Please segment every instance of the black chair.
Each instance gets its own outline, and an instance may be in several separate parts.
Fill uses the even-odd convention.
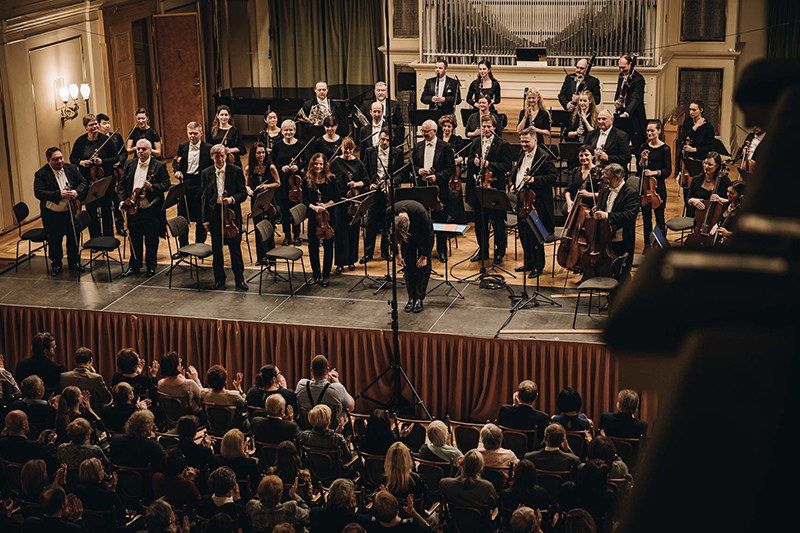
[[[262,261],[258,275],[259,277],[259,294],[262,294],[262,282],[264,272],[270,268],[270,263],[277,263],[277,261],[286,261],[287,277],[285,278],[277,273],[277,266],[272,267],[275,283],[278,277],[285,281],[289,281],[290,294],[293,298],[293,291],[292,278],[294,274],[294,265],[296,261],[300,261],[305,282],[307,283],[307,276],[304,266],[302,249],[290,246],[277,247],[265,252],[264,257],[258,259],[266,259],[266,261]],[[267,220],[262,220],[256,225],[256,229],[262,242],[265,243],[274,235],[274,228],[271,222]],[[292,208],[293,213],[296,207],[301,206],[305,208],[303,204],[299,204]]]
[[[15,264],[15,272],[18,272],[19,258],[19,246],[21,242],[27,241],[28,245],[28,260],[30,259],[31,253],[43,248],[44,249],[46,269],[49,275],[48,246],[47,236],[44,228],[35,228],[22,232],[22,226],[29,213],[29,208],[25,202],[19,202],[13,206],[13,212],[18,231],[18,241],[16,245]],[[31,245],[32,241],[43,245],[32,250]]]
[[[167,221],[167,225],[175,243],[177,252],[181,257],[176,261],[173,257],[172,246],[169,239],[167,239],[169,250],[170,259],[169,282],[169,288],[171,288],[173,269],[188,258],[191,278],[192,274],[192,269],[194,266],[196,274],[197,290],[200,291],[200,285],[199,274],[200,268],[198,263],[198,259],[202,260],[212,256],[212,247],[204,243],[193,243],[180,247],[178,238],[189,233],[189,225],[187,220],[182,216],[178,216]]]
[[[109,284],[112,280],[110,265],[111,259],[109,253],[115,250],[119,253],[119,260],[114,259],[120,264],[122,274],[124,271],[124,266],[120,249],[121,242],[116,237],[108,236],[99,236],[90,239],[84,242],[81,249],[90,251],[90,259],[88,263],[90,269],[90,273],[93,273],[93,262],[101,257],[106,261],[109,278]],[[90,224],[90,217],[87,211],[82,211],[76,215],[76,230],[80,235]]]

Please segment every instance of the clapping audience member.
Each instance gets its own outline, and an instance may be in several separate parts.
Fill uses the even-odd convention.
[[[476,450],[470,450],[459,463],[460,475],[455,478],[445,478],[441,480],[439,489],[445,501],[452,506],[473,508],[481,510],[482,516],[482,527],[490,527],[490,520],[492,511],[497,508],[499,500],[493,484],[481,478],[481,473],[484,466],[483,456]]]
[[[497,421],[498,425],[503,427],[527,431],[537,429],[537,437],[539,442],[543,441],[544,430],[549,424],[550,418],[546,413],[536,410],[533,404],[539,397],[538,385],[533,381],[524,379],[519,385],[512,398],[512,405],[502,405],[499,411]],[[532,451],[534,442],[530,438],[528,451]]]
[[[297,424],[293,422],[286,412],[287,407],[285,399],[281,394],[274,394],[267,397],[266,404],[267,417],[258,416],[253,418],[251,425],[251,430],[256,441],[269,444],[279,444],[285,440],[297,441],[300,436],[300,430]]]
[[[244,434],[238,429],[230,429],[223,437],[220,449],[220,454],[213,457],[210,466],[213,470],[224,466],[229,468],[235,473],[236,479],[245,479],[249,477],[249,494],[243,495],[245,501],[249,499],[250,494],[255,494],[261,479],[261,473],[257,461],[249,456],[247,445]]]
[[[337,479],[330,486],[327,497],[327,507],[313,507],[310,512],[310,533],[340,533],[345,526],[351,523],[356,523],[365,528],[372,522],[371,517],[353,512],[356,505],[354,482],[348,479]]]
[[[309,470],[302,467],[302,462],[296,446],[293,442],[288,440],[281,443],[276,450],[275,459],[275,464],[267,469],[267,474],[277,476],[281,479],[283,484],[288,485],[293,485],[297,479],[296,494],[306,502],[311,503],[312,480]]]
[[[517,464],[514,470],[514,474],[508,486],[499,497],[504,509],[508,510],[512,510],[522,505],[534,509],[546,511],[550,510],[553,504],[552,498],[547,490],[538,485],[537,473],[535,465],[529,460],[524,459]]]
[[[428,522],[417,511],[414,506],[414,499],[411,494],[405,499],[403,509],[411,518],[401,519],[399,512],[399,506],[398,499],[390,492],[382,490],[376,494],[373,502],[372,511],[375,521],[370,527],[370,533],[392,532],[397,533],[421,533],[429,530]]]
[[[121,466],[136,467],[145,467],[150,466],[154,472],[159,470],[164,448],[155,439],[154,414],[147,410],[141,410],[131,415],[124,427],[125,433],[116,435],[110,439],[110,457],[113,463]]]
[[[303,499],[296,494],[298,481],[296,477],[290,489],[288,501],[282,502],[282,498],[284,483],[277,475],[267,475],[261,480],[257,492],[257,497],[248,502],[246,509],[251,525],[262,531],[271,531],[277,524],[288,523],[302,530],[308,522],[309,508]]]
[[[23,411],[27,415],[31,430],[29,434],[30,438],[36,439],[43,429],[55,429],[56,408],[44,399],[45,390],[43,381],[37,375],[33,375],[25,378],[20,384],[22,399],[15,400],[10,409]]]
[[[488,423],[482,428],[480,433],[481,437],[481,443],[478,448],[478,452],[482,454],[484,461],[484,468],[507,468],[511,465],[518,463],[518,458],[512,450],[502,448],[503,438],[503,434],[499,427],[494,424]]]
[[[447,462],[454,465],[463,455],[461,451],[452,445],[452,435],[449,431],[448,427],[440,420],[435,420],[428,425],[426,433],[428,441],[422,445],[419,455],[421,459],[428,461],[439,462]]]
[[[219,513],[224,513],[231,517],[237,525],[245,531],[249,531],[249,522],[245,511],[245,507],[241,500],[236,474],[231,468],[224,466],[216,469],[209,475],[208,484],[212,494],[203,496],[197,509],[198,516],[208,519]]]
[[[117,371],[112,377],[112,385],[116,385],[120,383],[126,383],[132,387],[135,395],[142,398],[148,398],[152,401],[156,401],[157,397],[156,377],[160,367],[158,361],[153,360],[149,368],[146,368],[146,363],[133,348],[122,348],[117,354],[116,359]]]
[[[197,476],[197,470],[187,465],[183,452],[178,447],[168,449],[163,455],[161,472],[154,473],[152,480],[154,498],[163,498],[175,508],[191,510],[197,507],[201,496],[195,484]]]
[[[206,469],[209,465],[213,457],[212,441],[208,433],[204,434],[201,443],[196,443],[195,439],[199,426],[199,419],[193,415],[184,415],[178,420],[177,429],[179,441],[178,447],[183,452],[187,465],[198,470]]]
[[[140,400],[136,400],[134,390],[130,384],[126,382],[120,382],[112,389],[113,404],[104,406],[101,412],[101,418],[107,430],[117,433],[123,432],[125,424],[132,414],[138,410],[145,410],[149,408],[150,403],[150,399]]]
[[[391,420],[388,413],[385,409],[375,409],[371,414],[367,422],[365,434],[359,441],[359,450],[365,453],[376,455],[386,455],[388,450],[398,439],[391,426]]]
[[[573,471],[581,461],[570,449],[566,439],[566,431],[560,424],[554,423],[546,427],[544,438],[545,448],[533,452],[529,452],[523,457],[534,463],[538,470],[555,471]]]
[[[74,492],[81,501],[86,510],[99,511],[113,510],[115,518],[121,529],[125,526],[126,516],[125,507],[116,491],[117,478],[116,474],[107,477],[100,459],[90,458],[81,463],[79,469],[79,485]]]
[[[261,367],[260,371],[256,378],[255,384],[247,391],[246,398],[248,406],[260,407],[264,406],[266,401],[271,395],[278,394],[284,398],[287,406],[291,406],[292,415],[296,415],[298,411],[297,397],[294,391],[287,388],[287,382],[285,376],[276,365],[268,364]]]
[[[98,446],[90,443],[92,427],[86,419],[82,418],[78,418],[69,423],[66,430],[69,441],[59,445],[58,450],[58,460],[60,464],[65,464],[68,466],[79,466],[85,459],[96,458],[100,460],[104,467],[108,467],[109,463],[108,459],[102,449]]]
[[[603,412],[600,419],[599,428],[604,435],[612,437],[637,439],[646,437],[648,426],[647,422],[634,417],[639,407],[639,396],[635,391],[628,389],[623,389],[618,393],[617,406],[618,413]]]
[[[584,414],[580,412],[582,407],[582,400],[580,395],[574,388],[568,387],[559,392],[557,399],[557,407],[560,414],[553,416],[552,422],[559,423],[568,431],[578,431],[591,430],[593,425],[591,421]]]
[[[59,486],[54,486],[44,491],[40,499],[43,517],[26,517],[22,527],[25,533],[82,533],[83,529],[80,522],[83,510],[82,503],[74,494],[67,496],[63,488]]]
[[[198,378],[198,373],[194,366],[189,365],[188,369],[184,369],[182,359],[178,356],[177,352],[172,351],[162,356],[160,364],[160,372],[163,377],[158,383],[157,387],[159,392],[172,396],[184,398],[188,398],[188,404],[194,412],[198,412],[201,410],[200,403],[200,398],[202,389],[201,384]]]

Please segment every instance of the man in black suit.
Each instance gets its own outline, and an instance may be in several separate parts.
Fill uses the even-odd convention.
[[[596,207],[591,208],[595,219],[607,220],[613,226],[617,228],[615,236],[612,242],[612,248],[618,256],[628,253],[619,278],[621,282],[630,279],[630,274],[635,244],[635,226],[641,204],[641,199],[637,190],[625,182],[626,170],[618,164],[612,163],[603,170],[608,185],[600,193]]]
[[[598,114],[598,127],[588,134],[586,138],[586,144],[594,148],[594,154],[598,159],[599,164],[602,166],[612,163],[617,163],[626,169],[630,163],[631,157],[631,149],[628,135],[623,131],[613,126],[614,118],[610,111],[603,109]]]
[[[50,272],[51,276],[57,276],[62,272],[63,250],[63,240],[66,236],[69,270],[82,271],[77,241],[77,234],[70,211],[69,201],[78,199],[83,200],[87,190],[87,183],[76,166],[64,163],[64,158],[60,148],[52,147],[46,150],[47,163],[35,173],[34,184],[34,196],[40,200],[40,211],[49,246],[49,256],[52,266]]]
[[[435,76],[426,80],[423,92],[420,99],[423,103],[428,105],[430,110],[440,110],[445,114],[453,114],[455,108],[461,101],[461,97],[459,83],[456,79],[451,78],[446,75],[448,63],[443,59],[438,59],[435,64]]]
[[[284,441],[288,440],[293,442],[297,442],[300,436],[300,430],[298,426],[295,422],[286,419],[286,402],[281,394],[271,394],[267,399],[265,405],[268,417],[255,417],[251,424],[251,430],[256,441],[271,444],[279,444]]]
[[[449,214],[449,203],[450,197],[449,180],[455,173],[454,153],[452,147],[447,143],[438,138],[436,134],[438,127],[434,120],[426,120],[422,125],[421,130],[424,140],[415,145],[412,155],[413,170],[417,173],[417,184],[428,186],[433,185],[438,188],[438,197],[444,208],[431,214],[434,222],[441,223],[447,222]],[[436,239],[436,245],[439,261],[445,263],[447,256],[447,237],[440,233]]]
[[[537,137],[532,128],[526,128],[520,134],[521,152],[511,171],[511,193],[517,193],[524,188],[531,190],[536,194],[534,206],[539,217],[548,232],[554,232],[553,197],[552,187],[557,178],[557,171],[546,150],[537,144]],[[526,217],[520,217],[518,221],[518,229],[523,249],[524,261],[522,266],[515,269],[518,273],[528,271],[528,277],[532,278],[539,275],[545,267],[545,258],[544,247],[536,242],[533,231]],[[528,175],[532,168],[532,175]]]
[[[409,299],[404,311],[418,313],[423,310],[423,300],[427,291],[427,287],[431,272],[431,252],[433,245],[433,227],[429,212],[422,204],[413,200],[404,200],[396,202],[394,212],[395,241],[400,247],[400,254],[398,258],[398,265],[404,269],[404,277]],[[386,210],[387,225],[392,222],[392,210],[391,206]]]
[[[645,133],[647,119],[644,101],[645,81],[643,77],[639,72],[634,70],[631,57],[626,54],[620,57],[618,63],[620,72],[615,93],[615,103],[616,111],[621,118],[631,118],[630,135],[635,147],[639,147],[646,140]],[[628,88],[624,98],[620,93],[625,80],[628,80]]]
[[[214,165],[201,172],[201,179],[203,195],[202,218],[205,229],[211,234],[213,254],[213,266],[215,282],[211,289],[223,289],[227,281],[224,267],[223,244],[227,244],[231,259],[231,265],[238,289],[246,291],[248,287],[244,279],[244,267],[241,249],[241,230],[232,238],[224,238],[222,224],[223,206],[234,211],[234,222],[238,228],[242,228],[241,204],[247,199],[245,180],[242,169],[234,165],[226,163],[226,154],[224,145],[219,144],[212,147],[210,152]]]
[[[123,202],[134,195],[134,190],[141,189],[144,193],[136,212],[127,214],[127,218],[132,251],[128,269],[121,275],[125,277],[140,273],[143,256],[146,252],[145,263],[148,278],[154,276],[157,268],[157,255],[159,244],[159,238],[163,231],[163,222],[162,211],[164,192],[170,188],[170,178],[165,164],[151,156],[152,145],[148,139],[139,139],[136,144],[136,158],[126,162],[121,179],[117,186],[120,209],[124,209]]]
[[[583,90],[589,90],[592,94],[596,105],[600,106],[601,96],[600,83],[598,79],[586,73],[588,66],[588,61],[584,58],[580,58],[575,65],[575,73],[566,76],[558,96],[558,99],[565,111],[572,112],[577,104],[578,98],[578,93]]]
[[[556,471],[574,471],[580,463],[580,459],[573,453],[569,447],[566,437],[566,431],[560,424],[554,423],[546,427],[544,434],[544,448],[539,450],[526,453],[524,458],[533,462],[537,470]]]
[[[196,223],[195,235],[197,243],[204,243],[207,235],[202,222],[202,193],[200,176],[203,170],[213,165],[210,152],[212,145],[202,140],[202,128],[200,124],[194,121],[187,124],[187,131],[188,141],[179,145],[176,156],[173,160],[173,168],[175,176],[179,181],[188,180],[189,185],[186,197],[178,202],[178,214],[185,217],[188,221]],[[182,247],[188,244],[188,233],[180,237],[179,243]]]
[[[98,113],[97,116],[100,134],[112,137],[109,142],[113,151],[117,156],[117,161],[113,163],[111,171],[114,172],[122,167],[127,159],[128,155],[127,150],[124,149],[125,143],[120,133],[111,131],[112,126],[109,115]],[[118,198],[116,194],[111,192],[112,212],[115,223],[117,234],[121,236],[128,236],[124,224],[124,218],[121,211],[118,208]]]
[[[369,115],[373,103],[378,102],[383,106],[383,117],[388,117],[386,106],[388,101],[390,107],[389,110],[391,115],[390,122],[394,128],[393,133],[397,133],[402,138],[404,135],[404,124],[399,102],[388,98],[388,88],[385,82],[379,80],[374,87],[374,98],[365,101],[361,106],[361,110],[364,115]]]
[[[389,128],[385,128],[379,133],[379,145],[377,149],[369,147],[362,153],[362,157],[370,184],[369,188],[376,191],[374,195],[375,199],[367,214],[366,230],[364,246],[364,256],[359,260],[362,264],[372,260],[377,234],[381,232],[381,259],[388,259],[389,255],[388,241],[385,229],[383,215],[386,209],[387,197],[383,190],[386,185],[386,178],[389,173],[397,172],[402,166],[403,153],[399,148],[389,147]],[[401,180],[402,172],[393,177],[393,186]]]
[[[498,425],[509,428],[521,430],[530,430],[537,429],[537,439],[542,443],[545,429],[548,425],[550,418],[546,413],[536,410],[533,405],[539,395],[538,385],[530,380],[523,380],[513,395],[513,405],[506,404],[501,406],[497,419]],[[533,442],[529,441],[529,451],[533,449]]]
[[[0,457],[6,461],[21,464],[34,459],[44,459],[49,473],[54,474],[57,468],[57,450],[54,444],[57,436],[53,431],[42,432],[37,440],[28,439],[29,425],[27,416],[22,410],[12,410],[5,417],[5,424],[6,428],[0,440]]]
[[[476,235],[480,249],[479,253],[470,260],[476,262],[489,258],[488,241],[488,230],[490,221],[493,227],[495,244],[494,264],[499,264],[503,260],[506,249],[507,240],[505,223],[506,213],[502,210],[488,208],[484,210],[477,198],[476,189],[476,180],[480,181],[483,175],[483,169],[491,171],[494,178],[489,187],[505,192],[507,179],[506,175],[512,167],[511,153],[509,143],[495,134],[497,120],[495,116],[490,114],[485,116],[481,119],[481,136],[474,139],[470,151],[466,189],[468,199],[474,208]]]
[[[57,389],[60,384],[60,375],[67,371],[64,366],[53,361],[57,346],[54,337],[48,332],[42,332],[35,335],[32,342],[32,356],[21,360],[17,364],[15,375],[18,380],[23,381],[29,376],[36,375],[43,381],[45,389]]]
[[[639,405],[639,397],[637,393],[630,389],[623,389],[618,394],[617,407],[618,413],[602,412],[598,428],[607,436],[621,438],[628,438],[637,439],[646,437],[648,426],[647,422],[634,417]]]

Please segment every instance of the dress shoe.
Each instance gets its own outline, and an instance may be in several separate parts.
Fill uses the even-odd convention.
[[[369,256],[364,256],[359,260],[359,264],[365,264],[371,261],[373,257]]]
[[[51,265],[50,275],[54,277],[60,275],[62,272],[62,266],[57,266],[53,265],[52,267]]]
[[[328,287],[330,283],[329,280],[322,280],[320,284],[322,286],[320,287],[326,288]]]
[[[69,265],[69,270],[79,272],[85,272],[86,268],[79,263],[73,263]]]
[[[439,252],[438,257],[439,262],[444,263],[448,262],[447,261],[447,258],[445,253],[440,253]]]
[[[225,289],[226,285],[226,283],[223,279],[223,281],[216,281],[211,287],[212,290],[220,290]]]
[[[493,265],[498,265],[502,263],[504,259],[504,254],[499,254],[501,255],[496,255],[493,261]]]
[[[126,271],[121,274],[121,277],[127,277],[140,274],[140,270],[138,269],[134,269],[129,267]]]
[[[156,270],[154,269],[147,269],[147,274],[146,272],[147,277],[151,277],[155,276],[156,272]]]
[[[336,274],[340,274],[343,272],[344,268],[345,267],[341,266],[342,265],[336,267],[335,272]]]
[[[246,282],[243,279],[241,280],[236,281],[236,288],[243,291],[247,291],[250,289],[249,288]]]
[[[413,309],[413,313],[418,313],[422,311],[423,309],[423,302],[421,299],[417,299],[415,303]]]
[[[413,311],[415,303],[415,300],[411,299],[410,298],[404,309],[404,311],[408,313]]]

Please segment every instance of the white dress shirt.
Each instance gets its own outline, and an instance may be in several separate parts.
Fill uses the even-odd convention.
[[[147,179],[149,166],[152,158],[148,158],[145,162],[138,160],[134,175],[133,186],[133,190],[144,187],[144,183]],[[147,209],[151,204],[145,196],[140,200],[139,209]]]
[[[199,169],[200,151],[200,145],[199,141],[196,145],[190,142],[188,147],[187,174],[192,175],[197,174]]]
[[[525,175],[528,170],[532,165],[534,160],[535,150],[530,152],[525,152],[524,157],[519,166],[516,175],[515,186],[518,192],[520,190],[523,184]]]
[[[66,212],[68,209],[67,199],[62,197],[59,202],[47,201],[45,205],[47,209],[57,212]],[[57,182],[61,191],[68,190],[69,188],[69,184],[65,172],[62,167],[62,169],[58,171],[53,170]]]
[[[617,188],[613,188],[609,186],[609,194],[607,198],[605,212],[609,214],[612,210],[616,199],[621,189],[625,183],[624,179]],[[623,237],[623,232],[618,230],[612,242],[618,242],[622,241]]]
[[[611,130],[611,126],[608,129],[604,131],[601,129],[596,143],[594,147],[596,149],[601,147],[607,143],[607,139]]]
[[[223,199],[223,195],[225,190],[225,180],[226,164],[224,164],[222,168],[215,167],[216,178],[217,192],[217,203],[221,204]]]
[[[432,169],[433,165],[435,151],[437,138],[434,136],[433,140],[429,141],[425,141],[423,163],[423,167],[426,169]]]

